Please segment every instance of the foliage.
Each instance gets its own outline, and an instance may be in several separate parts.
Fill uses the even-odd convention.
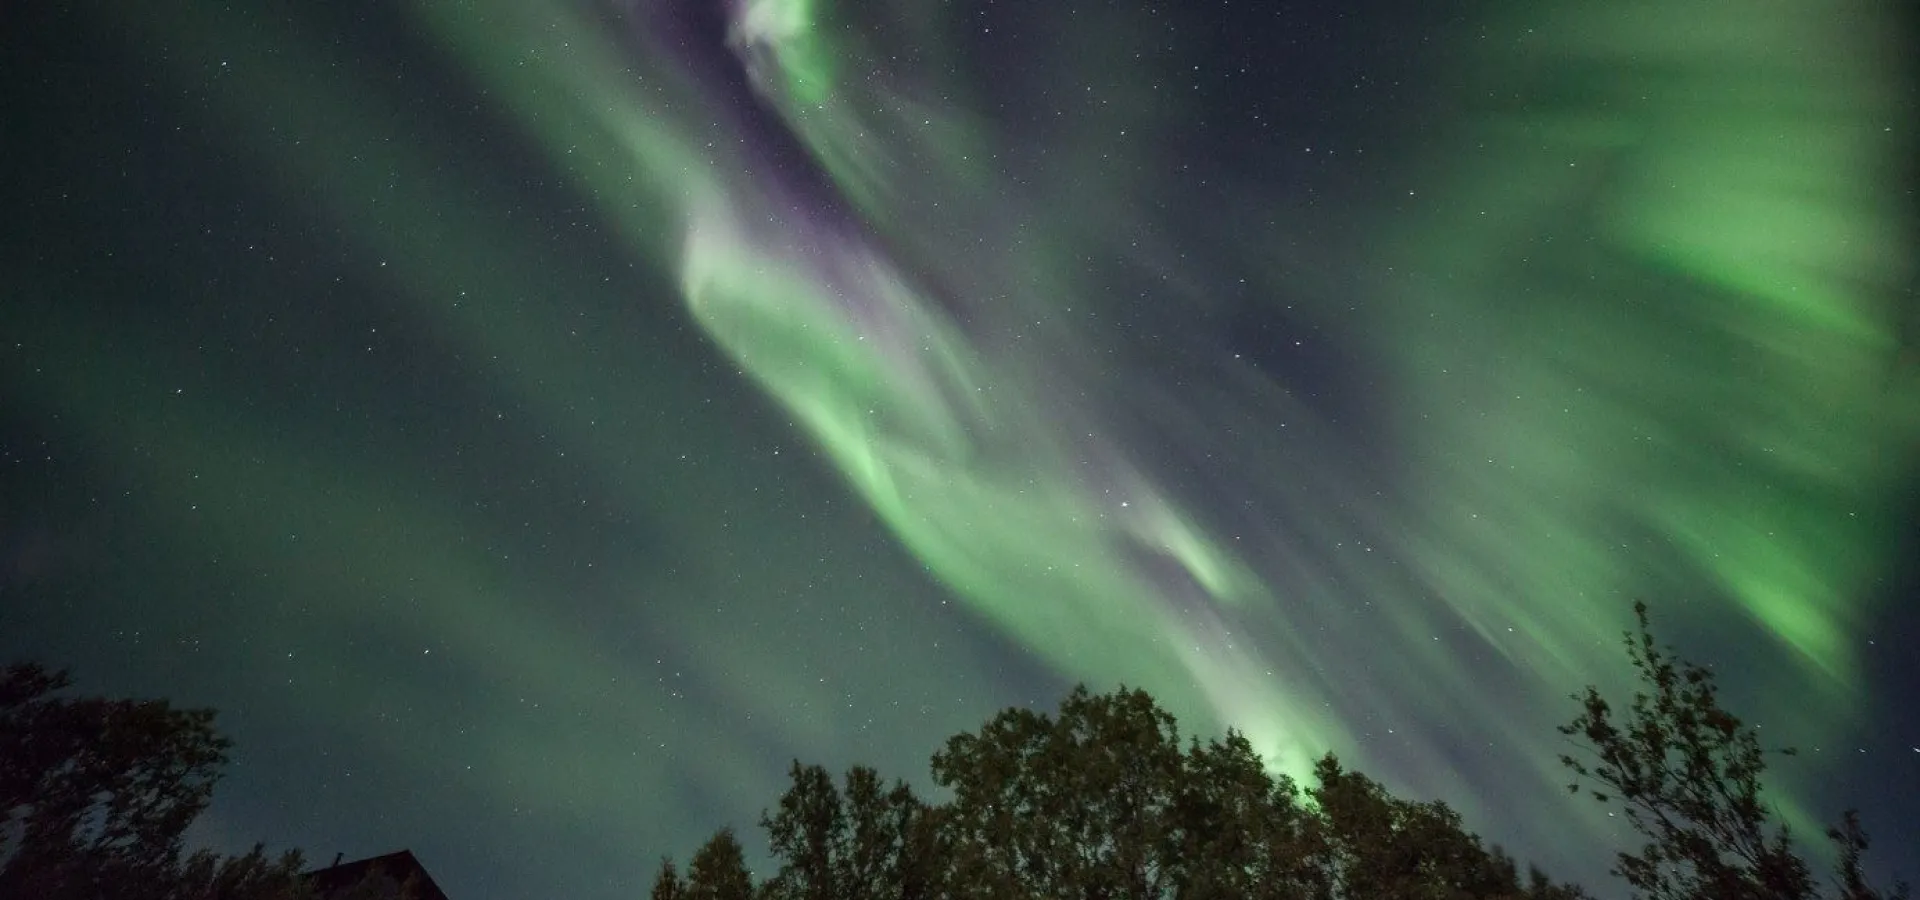
[[[152,889],[153,873],[171,870],[181,851],[181,834],[207,804],[229,744],[213,730],[210,710],[176,710],[165,702],[63,697],[56,693],[70,685],[70,677],[29,663],[10,666],[0,678],[0,805],[0,822],[12,844],[0,872],[0,895],[49,897],[121,894]]]
[[[947,842],[967,850],[971,882],[1002,898],[1023,895],[1056,898],[1073,896],[1158,897],[1167,892],[1175,867],[1169,853],[1172,836],[1170,817],[1182,761],[1174,720],[1140,690],[1095,697],[1080,687],[1066,698],[1056,719],[1024,709],[1007,710],[976,734],[955,736],[931,761],[935,784],[955,792],[942,826]]]
[[[1310,792],[1317,803],[1327,861],[1320,868],[1335,880],[1337,896],[1396,898],[1501,898],[1523,896],[1515,863],[1501,851],[1484,847],[1477,836],[1465,831],[1458,814],[1440,802],[1413,802],[1392,797],[1382,785],[1360,774],[1346,771],[1331,754],[1316,764],[1317,787]],[[1550,890],[1550,885],[1536,887],[1536,893]]]
[[[687,888],[670,858],[664,858],[650,893],[650,900],[683,900]]]
[[[68,674],[21,662],[0,670],[0,897],[30,897],[45,900],[318,900],[302,875],[303,859],[297,851],[270,858],[260,846],[236,857],[206,851],[184,853],[183,833],[207,805],[231,744],[213,728],[214,712],[203,709],[176,709],[162,700],[121,700],[63,695],[72,682]],[[386,900],[407,896],[406,886],[367,881],[326,900]]]
[[[1574,696],[1582,712],[1561,729],[1585,754],[1561,756],[1575,778],[1569,789],[1621,807],[1630,823],[1648,842],[1637,852],[1620,852],[1615,870],[1640,897],[1661,900],[1798,900],[1819,896],[1809,865],[1796,851],[1789,830],[1763,800],[1766,754],[1755,731],[1721,706],[1714,673],[1658,645],[1652,636],[1646,604],[1636,603],[1637,631],[1625,634],[1625,646],[1641,686],[1622,717],[1594,686]],[[1851,810],[1829,834],[1840,851],[1839,894],[1844,900],[1879,900],[1886,895],[1866,884],[1859,862],[1868,838]],[[1901,885],[1890,896],[1908,896]]]
[[[301,876],[305,864],[299,851],[289,851],[277,857],[269,857],[261,846],[256,845],[250,852],[237,856],[223,856],[207,850],[197,851],[179,864],[168,876],[158,880],[169,885],[167,900],[317,900]],[[369,895],[367,900],[375,900],[379,895]],[[326,900],[348,900],[340,897],[333,897]]]
[[[838,785],[825,768],[792,763],[789,788],[760,821],[779,869],[757,886],[732,829],[721,829],[692,855],[684,876],[665,858],[650,893],[652,900],[1485,900],[1578,900],[1586,894],[1531,869],[1523,881],[1516,861],[1470,832],[1445,803],[1403,800],[1330,754],[1318,762],[1309,789],[1269,772],[1243,734],[1183,744],[1175,719],[1139,689],[1097,695],[1077,686],[1052,714],[1006,709],[976,732],[952,736],[931,759],[932,778],[952,799],[933,805],[867,767],[854,767]],[[230,748],[207,710],[175,709],[164,701],[67,697],[68,675],[18,663],[0,672],[0,896],[77,900],[385,900],[413,895],[413,885],[372,878],[320,899],[297,852],[270,858],[260,846],[241,856],[184,852],[181,835],[206,806]],[[1851,809],[1827,834],[1838,856],[1830,890],[1824,892],[1765,798],[1766,752],[1753,729],[1722,707],[1714,674],[1654,642],[1645,604],[1635,604],[1638,627],[1624,642],[1641,687],[1621,712],[1593,686],[1578,694],[1579,716],[1559,729],[1577,748],[1561,759],[1575,777],[1570,789],[1618,806],[1647,843],[1618,857],[1615,872],[1647,900],[1909,900],[1904,884],[1886,892],[1870,884],[1862,863],[1869,837]]]
[[[751,874],[745,864],[743,850],[731,829],[723,828],[698,849],[690,860],[687,883],[683,895],[684,900],[752,900],[756,893]]]
[[[873,769],[857,766],[846,774],[844,794],[823,767],[801,766],[796,760],[790,771],[791,786],[781,799],[778,812],[763,814],[761,821],[775,856],[785,862],[765,887],[766,895],[777,900],[826,900],[850,896],[912,900],[929,896],[928,872],[935,854],[935,831],[928,809],[903,782],[887,787]]]
[[[1291,780],[1270,775],[1245,737],[1231,732],[1223,739],[1182,744],[1175,721],[1142,690],[1093,695],[1082,686],[1066,697],[1055,717],[1023,709],[1007,709],[977,732],[952,737],[932,759],[933,781],[953,794],[947,804],[925,805],[903,783],[884,790],[872,769],[855,768],[846,775],[844,792],[820,766],[792,765],[789,790],[761,820],[780,870],[761,889],[766,900],[1002,900],[1229,900],[1402,900],[1571,900],[1585,895],[1536,874],[1523,886],[1512,859],[1483,845],[1444,804],[1402,801],[1328,755],[1318,766],[1318,786],[1304,793]],[[689,875],[689,897],[705,877],[697,870]]]

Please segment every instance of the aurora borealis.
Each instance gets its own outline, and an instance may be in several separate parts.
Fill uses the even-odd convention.
[[[1642,597],[1665,635],[1724,672],[1737,707],[1803,753],[1780,799],[1814,824],[1857,802],[1886,847],[1914,844],[1920,761],[1915,669],[1920,362],[1912,200],[1916,112],[1910,14],[1874,1],[1684,2],[1162,6],[798,0],[412,0],[250,13],[207,3],[9,11],[5,133],[8,285],[0,332],[0,649],[74,667],[82,686],[217,706],[239,749],[205,839],[364,855],[411,846],[455,898],[639,896],[660,854],[683,855],[715,826],[750,826],[794,759],[920,778],[937,742],[1011,704],[1051,705],[1071,684],[1144,686],[1201,734],[1237,726],[1285,772],[1329,749],[1405,793],[1445,798],[1488,838],[1596,889],[1618,830],[1564,793],[1556,759],[1570,690],[1625,677],[1615,638]]]

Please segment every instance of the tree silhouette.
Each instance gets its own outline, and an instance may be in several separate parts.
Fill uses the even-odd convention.
[[[791,786],[780,800],[778,814],[762,814],[761,825],[767,832],[773,854],[785,862],[768,887],[770,895],[785,900],[836,900],[849,894],[851,842],[840,794],[827,770],[819,766],[802,766],[796,759],[790,769]]]
[[[650,900],[683,900],[686,894],[686,887],[670,858],[663,859],[650,894]]]
[[[176,709],[163,700],[121,700],[63,695],[72,682],[67,673],[20,662],[0,670],[0,897],[56,900],[393,900],[411,895],[409,885],[380,880],[378,872],[332,896],[320,899],[302,873],[302,856],[296,851],[270,858],[260,846],[236,857],[203,850],[184,855],[183,833],[207,805],[231,744],[213,728],[213,710]]]
[[[213,729],[211,710],[179,710],[160,700],[134,701],[59,696],[72,683],[66,672],[50,672],[35,664],[14,664],[0,676],[0,830],[10,838],[10,851],[0,866],[0,896],[55,898],[65,896],[133,896],[156,890],[178,861],[186,828],[206,806],[230,744]]]
[[[1457,813],[1443,803],[1409,801],[1393,797],[1382,785],[1363,775],[1345,770],[1331,753],[1316,764],[1317,786],[1309,792],[1317,805],[1316,825],[1324,831],[1318,850],[1327,857],[1319,868],[1335,885],[1332,895],[1353,898],[1570,898],[1584,896],[1575,887],[1555,884],[1535,870],[1526,886],[1521,884],[1516,863],[1498,848],[1487,848],[1476,835],[1466,831]]]
[[[943,823],[946,840],[962,849],[969,878],[1000,896],[1147,898],[1165,895],[1174,871],[1170,853],[1175,838],[1172,817],[1182,759],[1175,721],[1142,690],[1094,696],[1081,685],[1062,702],[1057,719],[1022,709],[1005,710],[975,735],[957,735],[932,759],[933,780],[955,792]]]
[[[848,848],[845,880],[846,896],[890,900],[921,900],[935,895],[937,823],[929,809],[904,782],[897,781],[888,789],[874,769],[856,766],[846,774],[846,811],[851,840]]]
[[[933,826],[926,807],[903,782],[887,788],[872,768],[855,767],[846,774],[844,795],[822,766],[803,766],[795,761],[790,770],[791,786],[781,798],[777,812],[764,813],[761,819],[774,856],[782,862],[779,872],[765,885],[768,897],[780,900],[839,900],[852,897],[910,900],[932,896]]]
[[[206,850],[197,851],[159,879],[168,886],[165,896],[171,900],[321,900],[302,877],[303,857],[298,851],[289,851],[276,857],[267,856],[263,847],[256,845],[250,852],[237,856],[225,856]],[[378,889],[378,884],[359,885],[347,896],[330,896],[323,900],[382,900],[403,895]]]
[[[1755,731],[1721,706],[1713,671],[1678,657],[1654,641],[1645,603],[1635,603],[1637,630],[1625,633],[1625,647],[1641,686],[1621,716],[1594,686],[1573,696],[1582,712],[1559,732],[1573,739],[1581,752],[1560,757],[1576,778],[1568,788],[1622,808],[1630,824],[1648,840],[1638,852],[1620,852],[1615,870],[1640,897],[1664,900],[1797,900],[1819,896],[1809,866],[1794,848],[1790,832],[1763,800],[1766,754]],[[1884,895],[1866,883],[1859,864],[1868,839],[1851,810],[1829,834],[1840,850],[1839,895],[1847,900],[1880,900]],[[1903,884],[1891,896],[1907,897]]]
[[[901,782],[888,789],[874,770],[856,766],[839,787],[824,768],[792,763],[789,789],[761,819],[779,869],[759,893],[766,900],[1421,900],[1582,900],[1586,892],[1528,869],[1466,829],[1458,814],[1441,801],[1407,801],[1328,754],[1317,763],[1311,788],[1270,773],[1243,734],[1182,745],[1175,719],[1140,689],[1095,695],[1080,685],[1049,715],[1022,708],[1005,709],[976,731],[951,737],[931,759],[933,781],[952,794],[947,803],[924,804]],[[1621,806],[1648,843],[1635,853],[1620,853],[1616,869],[1638,896],[1658,900],[1813,900],[1821,895],[1809,868],[1762,799],[1766,756],[1754,731],[1721,707],[1712,673],[1655,644],[1644,605],[1636,605],[1639,631],[1627,634],[1626,650],[1643,684],[1622,716],[1594,687],[1575,695],[1581,714],[1561,729],[1584,753],[1562,757],[1576,777],[1572,789]],[[724,830],[695,854],[684,890],[668,860],[655,887],[654,900],[745,898],[755,892],[733,834]],[[1907,900],[1904,885],[1887,894],[1869,884],[1861,865],[1868,838],[1854,812],[1827,832],[1838,851],[1833,900]]]
[[[722,828],[697,850],[689,862],[687,881],[682,897],[686,900],[752,900],[755,892],[751,874],[746,867],[742,848],[731,828]]]
[[[925,805],[902,783],[886,790],[871,768],[850,769],[842,790],[822,767],[792,764],[789,789],[761,821],[780,869],[761,889],[766,900],[1040,900],[1576,900],[1585,894],[1533,871],[1524,885],[1513,860],[1463,829],[1459,816],[1442,803],[1405,801],[1328,755],[1316,766],[1317,785],[1303,793],[1289,778],[1271,776],[1247,739],[1236,732],[1182,750],[1175,720],[1141,690],[1092,695],[1083,685],[1067,695],[1055,717],[1016,707],[1000,713],[976,732],[952,737],[931,761],[935,782],[953,793],[949,803]],[[663,865],[654,898],[744,896],[751,888],[731,832],[722,832],[695,856],[686,890],[677,894],[671,861]]]
[[[1196,899],[1331,897],[1332,881],[1317,865],[1319,851],[1325,846],[1324,834],[1315,813],[1302,804],[1301,793],[1291,778],[1271,776],[1245,736],[1231,730],[1225,738],[1192,743],[1186,752],[1173,807],[1170,857],[1174,862],[1173,888],[1176,897]]]

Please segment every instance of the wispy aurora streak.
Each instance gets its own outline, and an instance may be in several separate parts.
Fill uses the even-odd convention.
[[[1877,6],[1784,3],[1762,18],[1731,3],[1536,7],[1460,45],[1501,89],[1436,150],[1426,198],[1382,219],[1364,314],[1341,321],[1369,352],[1405,458],[1393,471],[1370,470],[1314,410],[1264,373],[1227,358],[1207,367],[1234,390],[1119,397],[1101,348],[1136,337],[1098,331],[1120,304],[1062,264],[1127,245],[1079,215],[1129,207],[1122,173],[1086,162],[1081,187],[1008,185],[1006,148],[933,72],[900,71],[820,3],[758,1],[734,9],[731,41],[760,98],[814,159],[851,215],[815,205],[771,163],[737,109],[687,128],[688,110],[727,107],[676,68],[641,10],[643,90],[612,66],[636,64],[580,20],[566,28],[571,53],[543,60],[628,164],[578,172],[619,214],[629,174],[675,186],[637,195],[678,210],[681,276],[690,308],[718,343],[788,409],[908,547],[982,614],[1075,678],[1132,681],[1247,730],[1287,769],[1363,730],[1404,737],[1387,755],[1402,776],[1433,787],[1465,776],[1447,761],[1460,734],[1480,736],[1551,773],[1545,736],[1563,688],[1613,672],[1614,634],[1627,596],[1710,600],[1663,614],[1709,622],[1736,609],[1780,641],[1779,688],[1832,703],[1779,702],[1768,719],[1824,728],[1852,692],[1850,647],[1865,583],[1882,561],[1883,490],[1901,476],[1916,421],[1912,374],[1896,368],[1898,299],[1911,273],[1888,183],[1906,137],[1894,129],[1891,62],[1874,38]],[[1247,511],[1199,514],[1191,482],[1132,449],[1105,417],[1118,404],[1210,451]],[[1276,304],[1284,297],[1330,328],[1343,296],[1319,309],[1251,244],[1234,250]],[[1504,695],[1487,687],[1489,659],[1539,688]],[[485,66],[503,37],[468,32],[457,43]],[[657,222],[634,226],[644,249],[663,253]],[[939,15],[910,3],[895,29]],[[687,95],[661,100],[660,83],[680,83]]]
[[[1899,299],[1914,275],[1888,183],[1912,136],[1898,123],[1880,5],[1783,1],[1757,17],[1743,4],[1530,4],[1449,37],[1464,113],[1374,206],[1340,210],[1368,239],[1329,249],[1319,270],[1270,244],[1307,221],[1201,239],[1183,229],[1215,212],[1202,197],[1162,206],[1152,136],[1184,120],[1152,83],[1166,74],[1117,64],[1142,23],[1083,15],[1049,24],[1084,55],[1053,61],[1052,83],[1100,87],[1049,155],[977,106],[977,80],[1020,77],[938,49],[961,27],[936,3],[889,3],[885,22],[857,21],[850,7],[792,1],[733,5],[727,55],[687,49],[686,3],[646,2],[611,13],[570,2],[418,3],[421,20],[626,233],[637,261],[674,269],[692,318],[781,405],[914,555],[986,619],[1071,678],[1143,684],[1198,726],[1240,726],[1286,771],[1331,748],[1407,787],[1538,824],[1565,810],[1543,781],[1505,773],[1551,774],[1564,691],[1617,672],[1615,635],[1628,597],[1649,597],[1676,627],[1750,629],[1775,637],[1780,665],[1751,665],[1770,729],[1814,735],[1841,725],[1857,692],[1851,657],[1869,581],[1884,562],[1888,489],[1910,469],[1920,389],[1897,364]],[[1376,422],[1219,345],[1219,312],[1238,304],[1352,349]],[[442,294],[447,270],[487,270],[489,239],[402,205],[364,239],[394,253],[398,280],[420,295]],[[462,340],[552,367],[523,383],[575,383],[555,347],[515,354],[516,328],[448,315]],[[296,183],[345,183],[319,141],[281,154]],[[559,636],[509,664],[550,677],[569,657]],[[446,620],[475,619],[461,575],[446,575]],[[1247,209],[1296,207],[1257,182],[1234,195]],[[424,178],[400,179],[438,208],[461,195]],[[251,103],[279,109],[315,100],[275,95],[264,77]],[[534,284],[550,276],[531,258],[501,267]],[[394,149],[397,170],[430,174],[434,163]],[[720,76],[745,74],[751,99]]]

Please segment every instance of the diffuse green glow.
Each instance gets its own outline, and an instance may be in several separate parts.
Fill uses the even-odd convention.
[[[932,570],[1001,626],[1066,670],[1091,678],[1121,674],[1178,696],[1190,681],[1211,697],[1246,692],[1276,706],[1284,702],[1248,675],[1217,663],[1198,670],[1183,663],[1189,649],[1216,641],[1168,604],[1183,588],[1148,578],[1132,555],[1142,551],[1173,561],[1208,602],[1241,600],[1259,587],[1231,558],[1214,548],[1150,484],[1135,484],[1106,500],[1091,496],[1076,474],[1072,436],[1059,434],[1030,409],[1030,388],[991,371],[960,335],[881,261],[859,255],[837,297],[815,288],[802,263],[757,253],[728,217],[716,212],[696,217],[684,271],[691,307],[712,335],[800,418],[858,490]],[[1304,712],[1245,724],[1284,765],[1303,769],[1325,736],[1308,730],[1317,717]]]
[[[1396,609],[1397,643],[1411,650],[1368,695],[1366,708],[1411,716],[1474,692],[1470,670],[1432,636],[1454,619],[1546,683],[1579,684],[1607,666],[1618,609],[1628,595],[1721,592],[1784,642],[1829,697],[1853,692],[1850,642],[1861,584],[1880,559],[1878,496],[1905,464],[1920,404],[1887,384],[1895,344],[1892,297],[1911,274],[1896,207],[1877,185],[1900,156],[1892,122],[1891,66],[1870,25],[1875,8],[1804,4],[1765,18],[1728,3],[1685,12],[1632,3],[1599,9],[1566,4],[1529,9],[1507,50],[1467,51],[1507,82],[1578,71],[1588,80],[1585,103],[1530,101],[1524,114],[1469,120],[1455,145],[1464,177],[1438,191],[1439,204],[1396,225],[1379,266],[1438,276],[1400,288],[1413,313],[1382,320],[1364,338],[1403,375],[1395,390],[1421,460],[1383,503],[1356,517],[1347,541],[1383,544],[1405,575],[1326,562],[1342,592],[1280,588],[1282,609],[1334,611],[1362,595]],[[1138,616],[1169,588],[1112,556],[1108,543],[1059,543],[1063,528],[1103,533],[1068,467],[1016,469],[1059,516],[992,516],[966,500],[993,494],[989,466],[937,456],[915,459],[928,479],[966,484],[962,491],[874,491],[902,466],[886,464],[889,436],[849,425],[852,410],[838,425],[815,420],[817,433],[915,549],[1005,626],[1079,673],[1089,656],[1058,628],[1033,628],[1035,596],[1060,604],[1106,649],[1100,667],[1134,657],[1125,634],[1099,631],[1100,622]],[[758,33],[784,68],[761,83],[807,83],[811,92],[769,91],[794,128],[875,220],[912,233],[910,219],[888,206],[901,166],[875,162],[911,158],[926,194],[956,201],[946,186],[990,183],[972,153],[935,153],[873,112],[897,108],[905,94],[865,82],[818,92],[823,76],[806,60],[863,54],[855,44],[824,52],[828,39],[794,8],[782,31]],[[1072,443],[1043,420],[1007,412],[1034,406],[1045,379],[998,384],[991,418],[962,421],[961,432],[1022,433],[1028,445]],[[1180,527],[1155,538],[1218,603],[1237,593],[1209,561],[1231,559],[1199,532]],[[981,572],[1027,568],[1034,547],[1086,574],[1060,585],[988,579]],[[765,379],[796,408],[823,408],[863,387]],[[1347,504],[1339,494],[1270,485],[1249,471],[1250,493],[1285,491],[1300,514]],[[1257,712],[1262,722],[1307,723],[1302,693]],[[1525,732],[1494,707],[1468,714],[1481,733]],[[1097,305],[1092,297],[1059,296],[1007,304]],[[996,359],[979,369],[1048,370]],[[1178,506],[1148,481],[1159,510]],[[1334,743],[1326,730],[1305,728],[1306,740]],[[1004,538],[961,540],[985,527]],[[930,129],[963,117],[931,114]],[[1549,775],[1552,753],[1533,759]],[[901,402],[934,405],[926,393]]]
[[[1414,408],[1460,402],[1462,381],[1475,419],[1443,423],[1434,446],[1465,464],[1442,495],[1459,508],[1474,508],[1474,498],[1513,492],[1510,514],[1550,497],[1553,541],[1534,558],[1551,561],[1577,545],[1650,536],[1673,546],[1797,653],[1800,662],[1848,686],[1856,594],[1878,558],[1880,491],[1899,473],[1916,421],[1916,402],[1889,381],[1896,344],[1893,297],[1910,272],[1909,239],[1883,182],[1901,152],[1892,129],[1892,67],[1872,25],[1874,5],[1791,4],[1759,18],[1737,4],[1707,4],[1684,15],[1654,4],[1565,6],[1514,24],[1527,32],[1503,67],[1581,68],[1589,73],[1584,102],[1472,123],[1482,167],[1440,195],[1437,214],[1406,233],[1410,253],[1436,273],[1473,259],[1488,266],[1416,307],[1452,321],[1498,321],[1488,338],[1440,342],[1405,333],[1392,354],[1416,362],[1408,383],[1438,389]],[[1653,587],[1607,564],[1596,546],[1580,593],[1599,597]],[[1538,527],[1490,532],[1479,556],[1508,561]],[[1565,227],[1567,208],[1587,213],[1586,226]],[[1613,521],[1610,534],[1585,524]]]
[[[866,78],[880,54],[814,2],[762,0],[745,7],[732,35],[757,86],[863,218],[859,226],[812,223],[705,106],[711,99],[667,60],[627,49],[571,4],[419,2],[422,24],[479,77],[626,236],[635,260],[675,270],[693,320],[783,408],[912,554],[982,617],[1072,678],[1141,683],[1179,712],[1242,727],[1282,770],[1333,747],[1430,793],[1489,780],[1445,752],[1471,734],[1507,763],[1554,772],[1551,726],[1565,688],[1608,677],[1628,596],[1704,595],[1701,604],[1662,615],[1708,624],[1741,609],[1788,650],[1770,721],[1829,729],[1851,696],[1860,584],[1881,560],[1881,493],[1908,461],[1920,394],[1890,387],[1891,292],[1910,275],[1906,236],[1877,180],[1909,148],[1890,130],[1887,62],[1872,40],[1873,5],[1786,2],[1764,17],[1725,2],[1679,12],[1654,4],[1520,6],[1506,40],[1461,39],[1458,53],[1504,86],[1575,82],[1579,99],[1551,96],[1468,120],[1433,150],[1442,179],[1382,218],[1359,260],[1371,298],[1296,290],[1300,275],[1248,264],[1254,292],[1333,329],[1348,305],[1371,310],[1350,326],[1391,406],[1402,469],[1370,472],[1335,429],[1263,371],[1222,362],[1222,400],[1197,391],[1129,396],[1132,410],[1235,474],[1237,497],[1273,518],[1232,528],[1087,403],[1128,388],[1103,362],[1115,301],[1082,276],[1081,260],[1136,251],[1121,231],[1159,214],[1129,199],[1130,167],[1072,160],[1078,195],[1050,168],[1011,187],[990,133],[959,104],[935,105],[944,72]],[[472,312],[423,313],[503,363],[499,377],[608,473],[626,474],[626,451],[658,436],[597,433],[567,402],[594,378],[501,309],[554,283],[548,267],[482,227],[422,215],[461,204],[426,157],[389,150],[411,198],[361,239],[400,261],[396,278],[421,298],[451,294],[450,272],[490,272]],[[660,603],[664,631],[701,651],[742,709],[824,706],[831,691],[793,683],[766,648],[728,645],[682,604]],[[356,197],[377,173],[340,162],[382,138],[341,127],[300,148],[261,143],[344,224],[365,222]],[[556,636],[488,601],[480,610],[508,624],[457,632],[472,647],[529,629],[535,640],[498,664],[550,680],[572,665]],[[254,93],[228,97],[256,137],[279,130],[262,109],[351,109],[364,84],[288,97],[260,78]],[[464,594],[487,595],[486,560],[447,561],[424,618],[459,618]],[[716,477],[632,501],[691,510],[727,487]],[[1490,808],[1536,805],[1540,780],[1505,779],[1478,792]],[[815,749],[835,744],[838,726],[792,716],[782,734]],[[501,738],[501,771],[568,748],[558,739],[528,749]],[[717,781],[749,782],[738,752],[715,764]],[[385,514],[382,500],[354,497],[353,524]],[[1529,690],[1493,696],[1487,683],[1515,672]],[[918,259],[890,257],[862,226]],[[1251,240],[1242,259],[1274,256]]]

